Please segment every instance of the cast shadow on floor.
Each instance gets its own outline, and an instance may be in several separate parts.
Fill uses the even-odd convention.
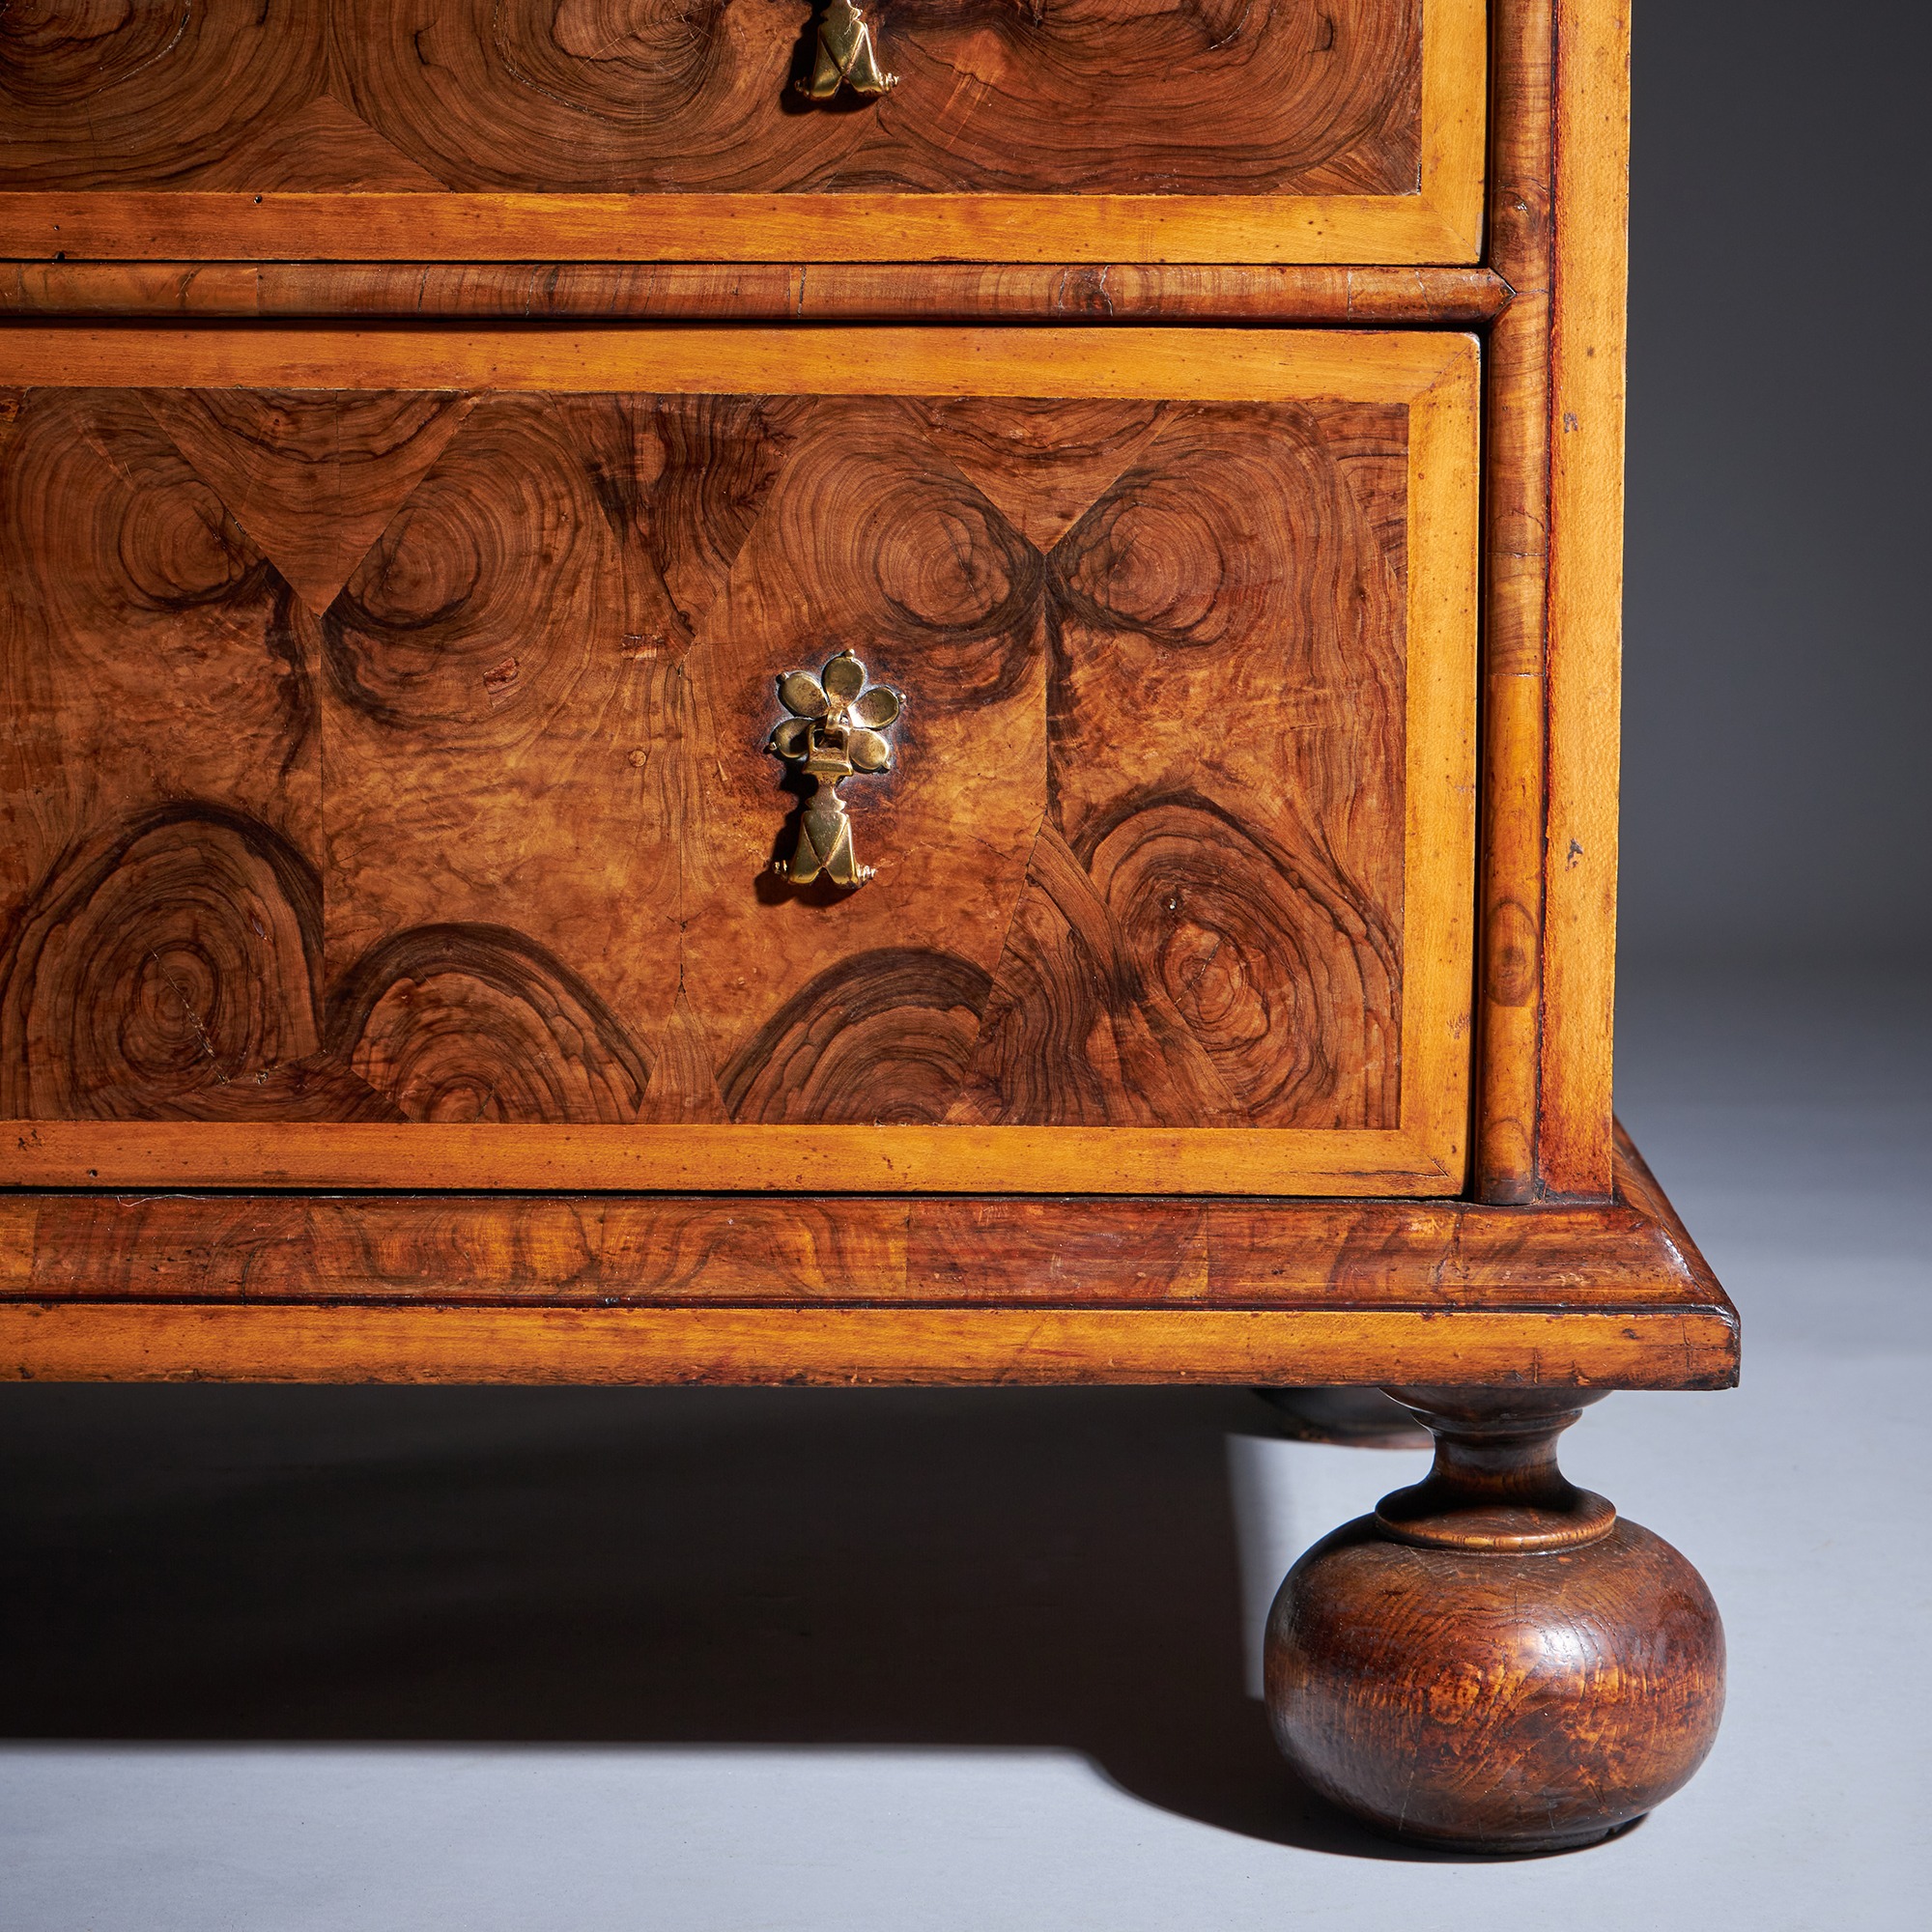
[[[1432,1860],[1366,1833],[1298,1785],[1275,1753],[1260,1704],[1244,1693],[1239,1574],[1225,1447],[1228,1433],[1268,1434],[1268,1411],[1246,1392],[1204,1390],[842,1391],[25,1386],[0,1392],[0,1622],[14,1669],[0,1730],[13,1738],[891,1747],[1048,1747],[1082,1751],[1122,1790],[1169,1811],[1264,1840],[1358,1858]]]

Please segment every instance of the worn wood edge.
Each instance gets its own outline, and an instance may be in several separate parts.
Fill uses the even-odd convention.
[[[1537,1159],[1540,1191],[1554,1198],[1595,1198],[1609,1191],[1612,1167],[1612,1050],[1617,870],[1630,102],[1630,21],[1626,0],[1559,0],[1556,233],[1552,296],[1548,819],[1544,851],[1545,955]]]
[[[578,263],[384,264],[385,263],[0,262],[0,317],[280,318],[354,316],[381,319],[845,321],[854,323],[1010,321],[1095,324],[1242,322],[1341,326],[1479,327],[1501,315],[1513,297],[1510,284],[1490,268],[1103,264],[802,263],[755,265]]]
[[[1444,1166],[1441,1148],[1413,1131],[1223,1128],[884,1126],[297,1123],[8,1122],[0,1185],[287,1188],[420,1186],[427,1172],[453,1187],[521,1190],[1003,1193],[1011,1191],[1151,1194],[1454,1195],[1462,1181]]]
[[[1538,1194],[1537,1136],[1542,1037],[1548,509],[1549,284],[1552,221],[1555,67],[1553,0],[1495,0],[1492,15],[1490,258],[1513,288],[1513,299],[1489,335],[1486,406],[1481,908],[1474,1172],[1478,1197],[1501,1204],[1532,1201]]]
[[[0,380],[20,386],[84,387],[122,384],[137,367],[145,386],[504,390],[583,392],[872,394],[1076,397],[1261,402],[1341,395],[1361,402],[1408,403],[1467,355],[1464,335],[1435,331],[1151,327],[880,327],[867,332],[865,356],[855,356],[846,328],[810,325],[737,325],[484,328],[329,326],[177,327],[11,324],[0,327]]]
[[[1719,1388],[1734,1379],[1733,1327],[1713,1311],[1465,1314],[1403,1311],[1076,1311],[1040,1309],[395,1307],[13,1303],[0,1306],[0,1379],[858,1384],[1176,1383],[1580,1385],[1636,1388]]]

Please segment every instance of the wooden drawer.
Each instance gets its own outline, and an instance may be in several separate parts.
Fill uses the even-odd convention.
[[[718,329],[593,333],[12,330],[1,561],[11,730],[0,859],[0,1115],[18,1122],[14,1177],[52,1182],[1248,1193],[1454,1193],[1463,1186],[1471,979],[1477,346],[1453,332]],[[820,670],[842,648],[904,697],[888,771],[842,781],[861,887],[774,874],[801,835],[799,766],[772,753],[781,673]]]
[[[817,38],[806,6],[774,0],[210,0],[192,9],[142,0],[108,14],[58,3],[0,21],[0,253],[31,257],[439,260],[889,260],[1473,263],[1480,252],[1486,65],[1484,0],[1296,0],[1256,10],[1237,0],[1081,0],[1049,6],[995,0],[882,0],[873,22],[883,65],[899,75],[890,94],[810,104],[792,87]]]

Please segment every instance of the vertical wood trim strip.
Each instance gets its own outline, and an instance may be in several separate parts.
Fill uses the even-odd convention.
[[[1434,212],[1454,240],[1455,259],[1481,260],[1483,242],[1486,131],[1489,104],[1483,81],[1488,32],[1487,10],[1480,0],[1427,0],[1424,11],[1420,202]]]
[[[0,1293],[20,1293],[30,1292],[34,1284],[39,1239],[39,1203],[36,1198],[0,1198]]]
[[[1486,396],[1484,736],[1478,1075],[1474,1189],[1480,1201],[1517,1205],[1536,1198],[1543,968],[1547,565],[1548,534],[1549,328],[1552,222],[1553,0],[1498,0],[1494,10],[1490,229],[1491,262],[1516,293],[1490,336]]]
[[[1548,827],[1545,853],[1545,963],[1538,1159],[1542,1194],[1572,1199],[1607,1197],[1611,1184],[1611,1104],[1621,637],[1629,122],[1629,16],[1627,0],[1561,0],[1558,18],[1557,218],[1552,346]]]
[[[1474,916],[1470,886],[1475,874],[1476,678],[1479,627],[1481,524],[1476,493],[1466,485],[1479,467],[1481,368],[1479,344],[1472,335],[1441,338],[1454,354],[1440,376],[1408,404],[1409,592],[1406,631],[1406,833],[1403,930],[1402,1125],[1406,1136],[1443,1164],[1444,1179],[1459,1192],[1467,1184],[1471,1004],[1474,974]]]

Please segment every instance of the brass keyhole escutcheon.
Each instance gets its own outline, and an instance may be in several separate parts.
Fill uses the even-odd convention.
[[[849,778],[878,775],[892,768],[895,749],[886,734],[903,711],[903,696],[890,685],[868,685],[867,668],[848,650],[839,650],[816,675],[799,668],[778,678],[778,697],[789,715],[774,731],[767,749],[774,754],[799,767],[813,783],[802,809],[799,834],[791,856],[773,860],[773,870],[793,885],[806,886],[823,876],[840,888],[855,889],[873,877],[874,868],[858,864],[846,806],[837,788]]]
[[[874,43],[872,28],[854,0],[827,0],[817,23],[813,66],[810,75],[796,82],[797,92],[814,102],[830,102],[843,85],[862,97],[880,98],[897,84],[898,76],[881,69]]]

